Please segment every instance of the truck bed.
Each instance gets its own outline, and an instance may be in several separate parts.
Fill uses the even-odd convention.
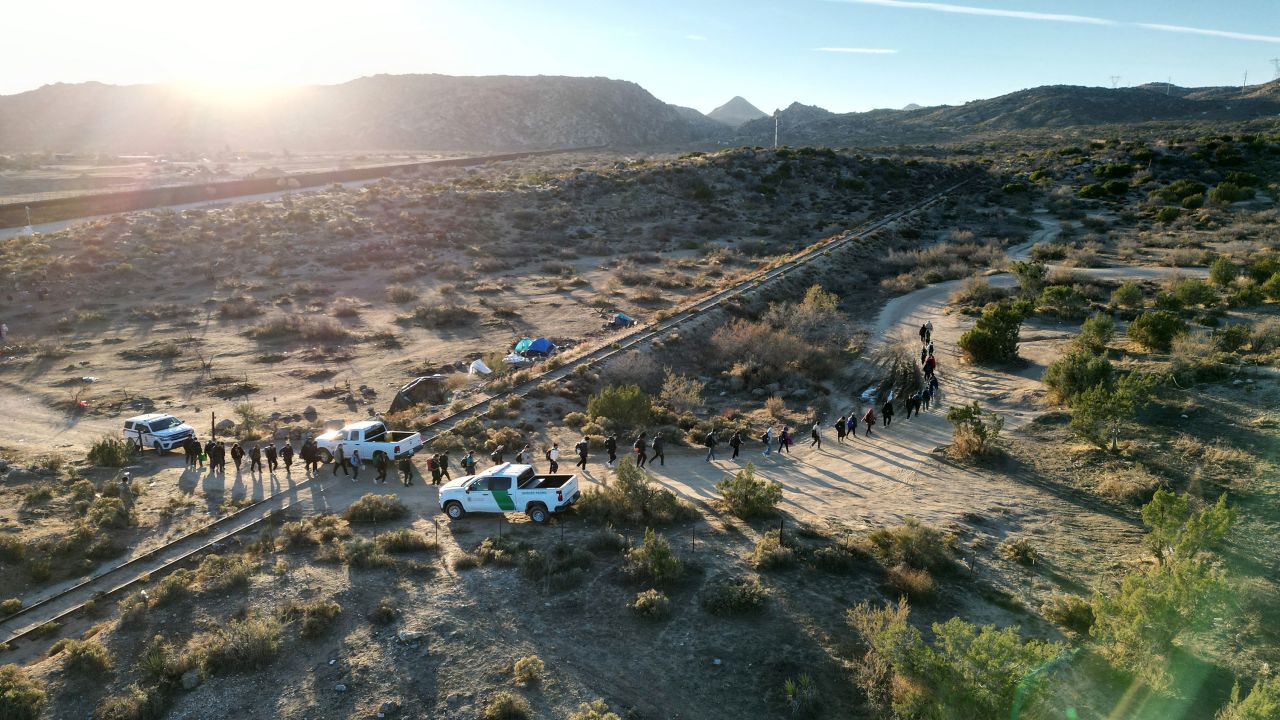
[[[519,489],[525,490],[542,489],[555,489],[563,487],[575,475],[569,474],[559,474],[549,475],[537,474],[527,480],[519,485]]]

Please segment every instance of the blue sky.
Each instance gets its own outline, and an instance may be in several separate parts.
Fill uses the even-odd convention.
[[[0,93],[20,92],[53,82],[186,82],[221,88],[338,82],[373,73],[556,74],[611,77],[635,81],[663,100],[708,111],[734,95],[742,95],[767,112],[795,101],[846,111],[919,104],[954,104],[1045,84],[1110,85],[1115,75],[1121,85],[1167,80],[1186,86],[1240,84],[1247,70],[1250,84],[1274,78],[1271,58],[1280,57],[1280,3],[1275,0],[1125,0],[976,0],[951,3],[907,0],[643,0],[368,0],[358,3],[323,0],[224,0],[216,4],[166,0],[76,1],[7,8],[6,67],[0,74]]]

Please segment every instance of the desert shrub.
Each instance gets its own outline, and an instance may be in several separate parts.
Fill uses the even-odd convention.
[[[1247,323],[1232,323],[1212,331],[1211,336],[1216,349],[1221,352],[1233,353],[1238,351],[1249,343],[1252,333],[1252,327]]]
[[[581,703],[575,711],[569,715],[568,720],[621,720],[620,716],[612,712],[605,701],[600,698],[590,703]],[[1235,717],[1230,720],[1237,720]]]
[[[301,314],[276,315],[262,321],[250,328],[246,333],[249,337],[259,340],[269,340],[286,339],[313,342],[339,342],[349,340],[352,333],[334,318]]]
[[[585,492],[575,507],[583,516],[601,523],[659,526],[690,520],[698,516],[697,510],[687,501],[677,496],[669,490],[655,484],[644,470],[637,467],[630,458],[626,458],[616,468],[614,481],[610,485]]]
[[[107,648],[99,642],[92,640],[85,641],[70,639],[66,644],[63,650],[63,667],[68,673],[85,676],[97,676],[105,674],[111,670],[113,664],[111,655]]]
[[[264,313],[260,304],[255,298],[248,296],[239,296],[229,298],[218,304],[218,316],[223,319],[244,319],[258,316]]]
[[[450,561],[452,569],[456,571],[462,571],[474,569],[479,565],[477,558],[473,555],[464,553],[454,556]]]
[[[581,583],[585,576],[586,569],[590,567],[592,560],[590,553],[584,549],[565,543],[556,543],[549,552],[533,549],[525,550],[519,561],[523,575],[530,580],[543,582],[550,588],[557,590],[567,590]]]
[[[589,399],[586,413],[591,419],[606,418],[618,431],[623,432],[645,426],[649,421],[652,411],[652,402],[649,396],[641,390],[638,385],[608,386]]]
[[[186,598],[190,595],[191,587],[197,578],[193,571],[185,569],[179,569],[157,582],[148,593],[148,604],[153,607],[161,607]]]
[[[580,429],[587,424],[588,418],[584,413],[575,411],[566,414],[563,420],[564,424],[568,427],[576,429]]]
[[[188,642],[186,651],[192,667],[199,667],[213,674],[229,674],[261,669],[274,659],[280,649],[283,626],[273,618],[252,615],[243,619],[232,619],[211,631],[198,634]]]
[[[791,332],[773,327],[764,322],[737,319],[713,331],[708,349],[716,360],[723,366],[730,366],[741,363],[744,368],[750,368],[753,379],[751,386],[759,386],[773,381],[789,369],[801,365],[814,355],[813,347]]]
[[[1071,428],[1079,435],[1093,443],[1101,449],[1117,450],[1119,439],[1125,426],[1131,421],[1135,413],[1149,402],[1154,387],[1155,377],[1131,373],[1120,378],[1109,388],[1099,384],[1077,394],[1072,404]]]
[[[1137,503],[1143,503],[1149,500],[1156,489],[1161,486],[1161,479],[1142,468],[1134,468],[1127,470],[1107,473],[1100,477],[1095,488],[1098,494],[1116,501],[1128,504]]]
[[[376,542],[362,537],[356,537],[342,543],[342,557],[351,567],[360,568],[367,568],[382,567],[392,563],[391,559]]]
[[[1082,317],[1087,307],[1088,300],[1077,288],[1064,285],[1049,285],[1042,290],[1037,300],[1037,307],[1042,311],[1051,313],[1060,317],[1070,319]]]
[[[1033,297],[1038,296],[1044,286],[1048,271],[1046,266],[1043,262],[1033,261],[1015,261],[1010,263],[1009,270],[1017,281],[1021,292],[1024,296]]]
[[[756,544],[750,561],[751,565],[759,570],[771,570],[788,568],[795,564],[795,551],[786,541],[781,531],[777,530],[772,530],[765,533]]]
[[[386,288],[386,295],[389,301],[394,303],[401,304],[412,302],[418,299],[418,292],[416,289],[402,285],[391,285]]]
[[[898,564],[887,569],[885,577],[885,586],[894,597],[905,597],[914,602],[926,602],[934,597],[936,590],[934,579],[928,570],[913,568],[904,564]]]
[[[1274,720],[1280,716],[1280,674],[1258,679],[1245,697],[1241,698],[1239,682],[1234,684],[1229,702],[1215,715],[1215,720]]]
[[[980,457],[992,451],[1004,423],[1004,418],[989,410],[983,411],[976,400],[970,405],[953,406],[947,410],[946,417],[953,428],[953,438],[950,449],[955,456],[968,458]]]
[[[1029,566],[1038,564],[1042,558],[1028,538],[1018,538],[1016,539],[1008,539],[1000,544],[999,551],[1002,556],[1011,561],[1022,565]]]
[[[285,523],[281,527],[277,543],[285,548],[312,546],[348,538],[353,534],[345,522],[336,515],[325,513],[301,521]]]
[[[655,589],[648,589],[638,593],[634,601],[629,605],[630,609],[640,617],[651,620],[657,620],[664,619],[670,615],[670,602],[665,593]]]
[[[1225,181],[1220,183],[1209,192],[1209,201],[1219,204],[1227,204],[1252,199],[1255,193],[1254,189],[1250,187],[1243,187],[1234,183]]]
[[[1099,183],[1089,183],[1079,188],[1077,192],[1078,196],[1085,199],[1100,199],[1107,196],[1107,192],[1103,185]]]
[[[242,557],[211,554],[204,557],[196,571],[196,578],[202,587],[209,590],[220,591],[247,585],[252,569],[251,564]]]
[[[1087,635],[1094,622],[1093,609],[1089,600],[1077,596],[1059,593],[1054,593],[1041,607],[1041,612],[1044,617],[1057,625],[1068,629],[1081,635]]]
[[[398,496],[394,494],[388,495],[378,495],[370,493],[364,495],[350,505],[343,514],[343,518],[351,523],[374,523],[400,519],[408,515],[408,508],[398,500]]]
[[[523,698],[510,692],[503,691],[495,694],[483,708],[482,720],[527,720],[531,714],[531,709],[528,702]]]
[[[545,669],[545,664],[537,655],[532,655],[517,659],[513,665],[513,675],[516,682],[520,684],[530,684],[539,681],[541,675]]]
[[[1210,264],[1208,277],[1210,282],[1221,287],[1226,287],[1239,275],[1239,268],[1229,259],[1225,257],[1218,257]]]
[[[777,506],[782,498],[782,486],[778,482],[756,477],[754,463],[748,463],[747,467],[716,483],[716,487],[731,512],[735,515],[745,519],[775,515]]]
[[[133,451],[133,445],[119,438],[106,436],[92,443],[87,455],[88,461],[95,466],[108,467],[123,467],[130,461]]]
[[[679,558],[672,549],[666,538],[647,527],[643,543],[627,552],[625,560],[625,572],[633,578],[650,582],[657,586],[666,586],[672,584],[682,576],[684,568]]]
[[[135,683],[126,688],[121,695],[114,695],[103,698],[94,711],[94,720],[161,720],[168,713],[170,702],[169,696],[164,688],[158,686],[144,687]]]
[[[731,575],[711,580],[700,590],[699,601],[704,610],[716,615],[739,614],[755,611],[763,607],[767,594],[765,589],[756,577]]]
[[[0,537],[0,561],[8,563],[19,563],[25,558],[26,546],[20,539],[13,537]]]
[[[528,548],[525,544],[509,536],[501,536],[499,537],[488,537],[481,541],[474,552],[477,563],[482,566],[492,565],[505,566],[514,566],[520,563]]]
[[[874,610],[865,602],[850,610],[848,618],[871,649],[860,662],[859,682],[872,705],[906,718],[1007,717],[1016,705],[1031,706],[1043,691],[1043,679],[1036,671],[1062,651],[1061,645],[1035,640],[1023,642],[1016,628],[978,627],[958,617],[932,626],[933,639],[927,643],[920,632],[908,622],[909,611],[905,603]]]
[[[1003,289],[992,287],[986,279],[976,276],[971,276],[964,281],[959,290],[951,296],[950,303],[977,306],[981,307],[1004,298],[1006,294]]]
[[[379,535],[376,539],[377,545],[383,550],[389,553],[404,553],[434,550],[436,546],[423,533],[403,528]]]
[[[1168,351],[1175,336],[1186,331],[1186,323],[1176,315],[1166,310],[1158,310],[1143,313],[1139,315],[1130,323],[1127,333],[1129,338],[1150,349],[1162,352]]]
[[[1007,362],[1016,359],[1021,324],[1025,315],[1008,300],[987,305],[971,329],[965,332],[959,340],[958,345],[972,359],[978,362]]]
[[[470,325],[476,321],[477,317],[476,311],[451,299],[447,300],[426,302],[418,305],[408,317],[399,319],[403,322],[407,322],[431,329],[462,327]]]
[[[1130,308],[1142,306],[1144,299],[1144,293],[1140,284],[1129,281],[1120,285],[1112,292],[1111,301],[1115,306]]]
[[[1177,220],[1181,215],[1181,211],[1178,207],[1165,206],[1158,208],[1155,212],[1155,218],[1157,222],[1166,223],[1171,223]]]
[[[627,543],[625,537],[610,525],[606,525],[593,532],[586,540],[586,545],[589,550],[596,552],[618,552],[625,548]]]
[[[1075,340],[1075,344],[1082,349],[1092,353],[1103,353],[1114,336],[1114,319],[1108,314],[1099,312],[1086,319],[1082,325],[1080,333]]]
[[[934,570],[949,567],[950,559],[947,539],[939,529],[921,523],[913,518],[906,518],[902,524],[894,527],[877,529],[867,536],[876,553],[887,566],[904,565],[917,569]]]
[[[6,616],[18,612],[23,606],[23,601],[19,598],[9,598],[0,603],[0,616]]]
[[[1111,387],[1113,379],[1113,366],[1107,358],[1095,355],[1085,350],[1077,350],[1068,353],[1046,367],[1042,380],[1060,402],[1070,405],[1075,397],[1082,392],[1097,385]]]
[[[703,382],[675,372],[668,368],[665,372],[665,376],[659,398],[662,403],[678,413],[690,412],[702,406],[702,394],[705,386]],[[605,412],[605,417],[612,417]]]
[[[86,520],[92,527],[117,529],[129,526],[133,520],[132,516],[119,497],[97,497],[88,507],[86,513]]]
[[[30,678],[22,668],[14,664],[0,665],[0,717],[9,720],[37,720],[47,701],[47,696],[41,683]]]
[[[277,611],[280,620],[284,622],[291,622],[298,621],[300,636],[308,639],[322,636],[330,629],[342,610],[341,605],[335,602],[318,600],[310,602],[302,603],[292,601],[288,602]]]
[[[1213,286],[1201,280],[1192,278],[1184,278],[1175,282],[1170,291],[1173,296],[1182,307],[1212,306],[1218,303],[1218,295]]]
[[[1127,182],[1120,180],[1108,180],[1102,184],[1103,190],[1110,195],[1119,196],[1123,196],[1129,191],[1130,187]]]

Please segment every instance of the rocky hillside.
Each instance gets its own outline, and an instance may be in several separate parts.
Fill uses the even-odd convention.
[[[402,149],[487,151],[604,145],[627,147],[687,143],[724,130],[721,125],[661,101],[634,83],[603,78],[411,75],[379,75],[336,85],[295,88],[256,105],[222,103],[178,87],[161,85],[114,86],[97,83],[51,85],[23,94],[0,97],[0,151],[198,152],[210,149],[337,150]]]
[[[740,96],[736,96],[729,101],[709,112],[706,116],[731,127],[738,127],[749,121],[765,117],[768,115]]]

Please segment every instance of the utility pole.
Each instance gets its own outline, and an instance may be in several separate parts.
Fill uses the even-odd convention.
[[[1280,79],[1280,57],[1270,59],[1270,61],[1273,65],[1275,71],[1273,79]]]
[[[773,147],[775,150],[778,148],[779,132],[779,115],[780,111],[777,109],[775,109],[774,117],[775,121],[775,131]]]
[[[1166,89],[1166,94],[1168,97],[1171,93],[1172,83],[1171,76],[1170,75],[1167,80]]]
[[[1118,83],[1122,76],[1114,75],[1110,76],[1111,84],[1112,89],[1117,89]]]
[[[1243,78],[1242,86],[1242,90],[1247,87],[1248,74],[1248,70],[1245,70]]]

